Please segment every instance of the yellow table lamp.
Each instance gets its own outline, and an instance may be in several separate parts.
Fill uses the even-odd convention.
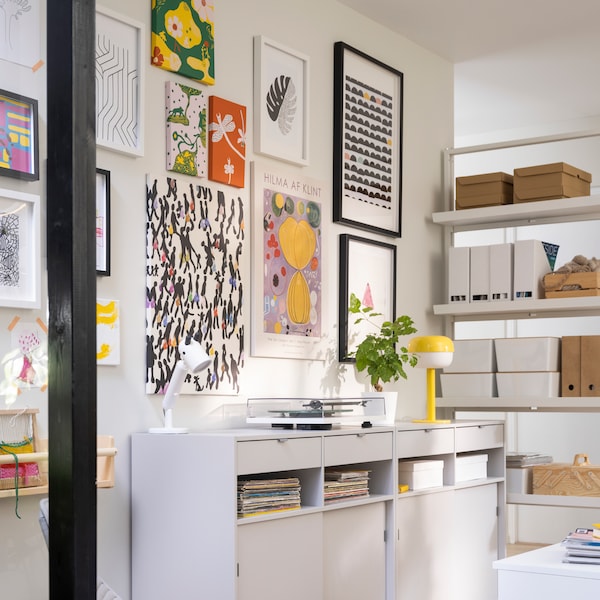
[[[453,358],[454,346],[450,338],[443,336],[420,336],[410,340],[407,347],[409,353],[415,354],[418,359],[417,367],[427,368],[427,400],[426,409],[427,415],[425,419],[416,419],[412,422],[423,423],[450,423],[450,420],[440,420],[436,419],[436,404],[435,400],[436,396],[435,385],[435,369],[445,367],[451,364]]]

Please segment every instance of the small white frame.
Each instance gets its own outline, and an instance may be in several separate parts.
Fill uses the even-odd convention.
[[[104,7],[96,6],[95,72],[96,76],[96,142],[98,146],[122,153],[142,157],[144,153],[144,66],[142,60],[142,42],[145,38],[144,24],[121,15]],[[116,85],[108,85],[109,80],[113,82],[117,79]],[[104,70],[104,64],[110,64],[110,69]]]
[[[39,196],[7,189],[0,189],[0,307],[40,308],[40,225]]]
[[[309,164],[308,142],[309,120],[309,57],[262,36],[255,36],[254,41],[254,147],[255,152],[298,165],[305,166]],[[293,92],[289,86],[285,84],[284,105],[288,105],[287,118],[269,112],[267,100],[268,96],[272,98],[282,77],[284,82],[293,82]]]

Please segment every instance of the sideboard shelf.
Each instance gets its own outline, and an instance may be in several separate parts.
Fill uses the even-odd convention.
[[[600,397],[534,397],[530,396],[510,397],[486,397],[475,396],[471,397],[443,397],[435,399],[438,408],[450,409],[457,411],[528,412],[563,412],[567,413],[578,412],[600,412]]]

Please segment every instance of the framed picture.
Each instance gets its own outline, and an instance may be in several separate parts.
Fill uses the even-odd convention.
[[[162,0],[152,2],[151,17],[151,65],[188,77],[206,85],[215,85],[215,72],[214,5],[217,3],[194,0]]]
[[[136,156],[143,156],[144,152],[143,129],[144,97],[144,74],[141,60],[144,35],[144,28],[141,23],[120,15],[103,7],[97,6],[96,15],[95,75],[96,81],[96,145],[115,151]]]
[[[403,74],[366,54],[338,41],[334,46],[334,129],[333,220],[361,229],[395,237],[401,237],[402,178]]]
[[[305,166],[309,164],[308,147],[309,69],[309,57],[261,36],[255,36],[254,42],[254,148],[256,152],[292,163]]]
[[[360,341],[369,333],[375,333],[374,328],[366,320],[356,325],[348,311],[351,293],[354,293],[361,301],[364,306],[368,306],[383,315],[384,320],[394,321],[395,317],[396,295],[396,256],[397,250],[396,245],[346,234],[341,234],[339,252],[340,257],[339,308],[339,362],[354,362],[352,355]]]
[[[110,171],[97,168],[96,171],[96,274],[104,276],[110,276]]]
[[[39,179],[38,118],[38,104],[37,100],[0,89],[0,175],[31,181]]]
[[[40,308],[40,223],[39,196],[0,188],[0,307]]]

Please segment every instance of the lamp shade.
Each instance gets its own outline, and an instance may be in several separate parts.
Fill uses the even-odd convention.
[[[442,368],[451,364],[453,358],[454,346],[452,340],[445,336],[432,335],[434,336],[421,336],[413,338],[409,341],[407,348],[409,353],[415,354],[418,358],[417,367],[428,368]]]

